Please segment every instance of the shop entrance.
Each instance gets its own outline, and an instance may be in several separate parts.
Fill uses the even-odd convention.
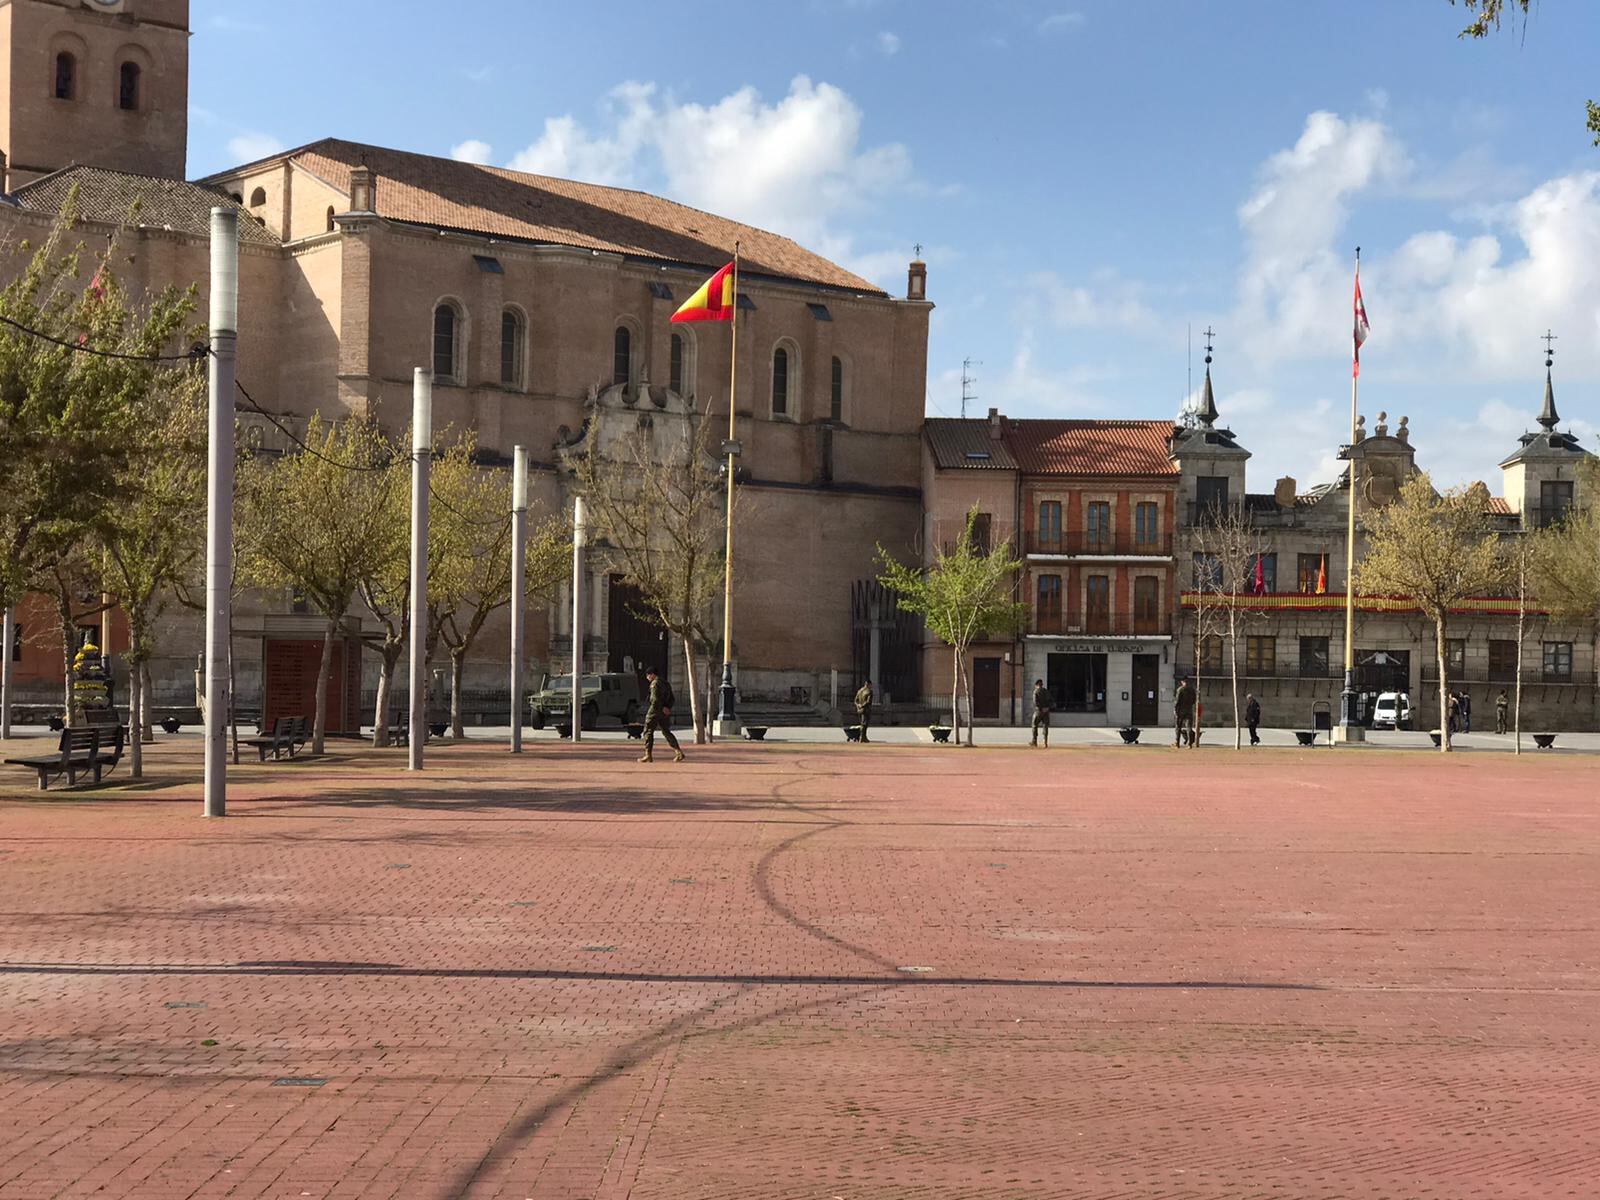
[[[1159,723],[1159,699],[1160,657],[1156,655],[1132,655],[1132,704],[1131,719],[1133,724],[1139,726],[1153,726]]]
[[[1049,654],[1047,660],[1047,687],[1052,696],[1056,711],[1071,713],[1104,713],[1106,709],[1105,697],[1107,656],[1103,654]]]

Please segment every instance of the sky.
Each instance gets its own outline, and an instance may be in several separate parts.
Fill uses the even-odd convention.
[[[325,0],[194,0],[189,163],[193,177],[327,135],[650,191],[791,236],[901,296],[913,247],[921,244],[930,276],[929,416],[958,414],[963,360],[972,359],[973,416],[1174,418],[1190,401],[1203,369],[1203,329],[1215,329],[1213,379],[1222,420],[1252,452],[1249,489],[1266,492],[1285,473],[1304,486],[1331,478],[1349,429],[1352,274],[1358,244],[1371,336],[1362,353],[1361,412],[1408,416],[1419,463],[1442,485],[1483,479],[1500,492],[1498,464],[1537,415],[1543,390],[1545,331],[1554,330],[1556,405],[1587,447],[1600,450],[1600,157],[1585,128],[1584,100],[1600,97],[1600,4],[1542,4],[1486,42],[1457,39],[1468,18],[1445,0],[1235,0],[1210,5],[1159,0],[761,0],[705,5],[609,0],[601,6],[526,0],[341,0],[332,19]]]

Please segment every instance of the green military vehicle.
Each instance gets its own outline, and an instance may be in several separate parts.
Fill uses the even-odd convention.
[[[639,681],[631,672],[581,675],[581,729],[595,730],[602,718],[614,718],[624,727],[642,720],[643,707]],[[547,722],[561,724],[570,721],[572,675],[546,676],[542,688],[530,698],[531,725],[541,730]]]

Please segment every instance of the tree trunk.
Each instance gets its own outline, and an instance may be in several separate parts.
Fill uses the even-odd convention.
[[[1517,635],[1514,724],[1514,754],[1521,755],[1520,723],[1523,677],[1523,648],[1525,633],[1526,605],[1526,563],[1519,559],[1519,601]]]
[[[685,634],[682,639],[686,670],[686,687],[690,700],[695,744],[705,744],[705,731],[704,716],[697,688],[696,658],[691,637]]]
[[[1439,670],[1439,695],[1441,714],[1440,728],[1441,732],[1440,752],[1450,752],[1452,748],[1448,703],[1449,697],[1446,670],[1446,623],[1444,617],[1435,620],[1436,632],[1436,651]]]
[[[141,702],[140,706],[142,739],[149,744],[155,741],[153,730],[154,722],[153,715],[154,693],[153,683],[147,658],[139,664]]]
[[[141,733],[142,723],[140,719],[143,684],[141,662],[131,662],[128,685],[129,735],[125,748],[129,757],[129,778],[138,779],[143,778],[142,761],[143,738]]]
[[[380,651],[380,672],[377,683],[375,702],[373,744],[375,748],[388,747],[391,743],[389,731],[392,720],[393,688],[393,677],[404,643],[386,639]]]
[[[324,754],[327,723],[327,690],[330,677],[336,622],[330,618],[327,625],[322,656],[320,662],[316,688],[312,753],[319,755]]]
[[[232,764],[237,766],[240,760],[239,752],[237,716],[237,687],[233,638],[233,630],[230,610],[230,618],[227,647],[227,660],[229,683],[228,702],[226,716],[230,733]]]
[[[73,663],[75,651],[75,627],[64,615],[61,619],[61,629],[63,660],[64,698],[63,713],[65,724],[70,727],[78,724],[74,701],[74,678]]]
[[[452,647],[450,652],[451,668],[451,694],[450,698],[451,732],[452,738],[464,739],[462,707],[464,659],[466,652],[466,645]]]
[[[960,657],[960,683],[961,693],[967,700],[966,735],[966,745],[970,748],[973,744],[973,726],[972,701],[969,678],[965,655]]]
[[[952,682],[952,718],[951,723],[955,745],[960,745],[962,741],[961,736],[962,726],[959,707],[959,700],[962,658],[962,650],[958,647],[953,647]]]
[[[1235,749],[1241,749],[1243,745],[1241,723],[1238,659],[1239,652],[1238,645],[1236,608],[1230,607],[1229,625],[1230,675],[1232,699],[1232,710],[1235,738]]]

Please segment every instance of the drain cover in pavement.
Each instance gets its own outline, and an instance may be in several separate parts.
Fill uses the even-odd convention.
[[[608,945],[592,945],[581,947],[584,952],[607,953],[616,951],[616,947]]]
[[[895,969],[899,972],[906,973],[930,973],[935,969],[929,966],[914,966],[900,966]]]
[[[298,1087],[321,1087],[327,1082],[327,1078],[311,1077],[283,1077],[274,1080],[271,1086]]]
[[[166,1002],[165,1007],[169,1009],[205,1009],[207,1006],[205,1002],[175,1001]]]

